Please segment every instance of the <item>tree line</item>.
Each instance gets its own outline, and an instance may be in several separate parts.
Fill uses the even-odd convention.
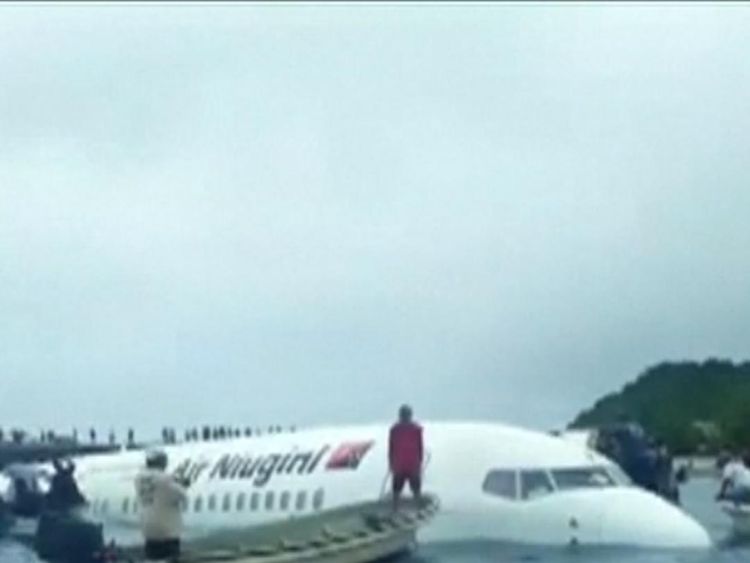
[[[750,450],[750,362],[735,363],[729,360],[711,358],[705,361],[664,362],[648,368],[634,381],[627,384],[618,392],[612,393],[598,400],[592,407],[581,412],[570,424],[569,428],[586,428],[616,423],[624,417],[638,421],[648,433],[661,440],[676,454],[706,453],[713,454],[726,449]]]

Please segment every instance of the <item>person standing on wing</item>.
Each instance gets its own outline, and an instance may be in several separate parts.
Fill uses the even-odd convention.
[[[153,450],[146,453],[146,465],[137,475],[135,481],[136,495],[141,508],[140,512],[141,528],[145,544],[145,556],[147,560],[159,560],[175,558],[180,554],[180,538],[182,531],[182,505],[187,501],[186,492],[187,482],[182,482],[166,472],[168,461],[167,454],[160,450]]]
[[[399,498],[407,481],[415,499],[419,500],[421,494],[423,453],[423,434],[422,427],[413,421],[413,413],[411,407],[403,404],[399,411],[399,420],[390,428],[389,445],[389,463],[392,476],[392,489],[394,510],[398,508]]]

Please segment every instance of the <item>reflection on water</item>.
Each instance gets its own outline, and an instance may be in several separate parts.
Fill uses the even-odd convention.
[[[686,509],[698,518],[708,529],[717,545],[716,549],[706,553],[683,553],[648,551],[593,549],[554,549],[511,547],[488,543],[471,543],[444,545],[424,545],[412,556],[403,559],[398,563],[495,563],[500,562],[591,563],[719,563],[750,562],[750,544],[739,546],[731,544],[729,536],[729,521],[713,500],[717,484],[710,480],[695,480],[683,488],[683,503]],[[11,543],[0,542],[0,563],[40,563],[27,549]]]

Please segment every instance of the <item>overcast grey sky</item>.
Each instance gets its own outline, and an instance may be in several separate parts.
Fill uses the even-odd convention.
[[[562,424],[599,395],[621,386],[649,364],[665,359],[750,356],[750,5],[360,5],[5,6],[0,13],[0,424],[134,426],[143,430],[202,422],[326,423],[390,418],[399,403],[408,399],[426,417],[499,419],[544,428]]]

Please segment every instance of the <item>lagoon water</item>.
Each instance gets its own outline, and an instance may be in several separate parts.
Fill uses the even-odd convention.
[[[711,563],[750,562],[750,543],[736,545],[729,536],[729,522],[713,501],[716,485],[715,481],[697,478],[684,487],[682,492],[684,507],[706,526],[716,543],[716,548],[708,552],[694,553],[682,553],[635,550],[547,549],[523,547],[509,547],[496,544],[471,542],[447,546],[429,545],[421,546],[417,552],[400,560],[399,563],[500,563],[505,562],[568,563]],[[0,563],[41,563],[29,550],[11,542],[0,542]]]

